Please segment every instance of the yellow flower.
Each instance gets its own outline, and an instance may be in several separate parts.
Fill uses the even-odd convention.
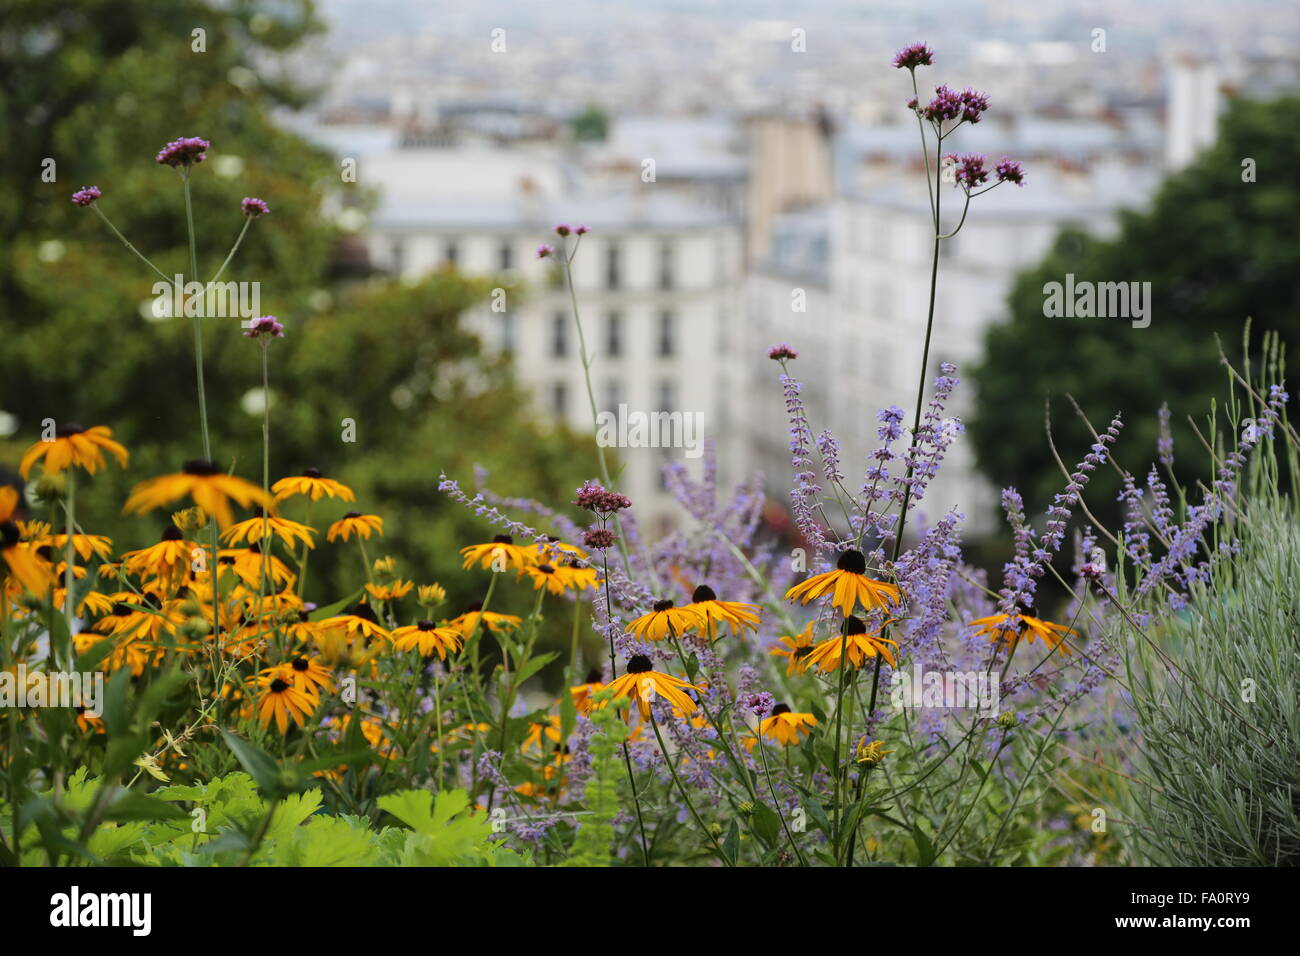
[[[168,593],[174,592],[191,568],[196,549],[200,555],[206,554],[197,543],[184,540],[182,533],[173,523],[165,529],[158,544],[146,548],[127,552],[122,555],[122,566],[129,573],[139,577],[152,576],[158,578],[161,588]]]
[[[642,640],[659,641],[669,637],[679,637],[688,631],[703,628],[706,623],[706,618],[700,611],[689,605],[681,608],[674,607],[672,600],[662,600],[654,603],[652,611],[631,621],[626,632],[634,634]]]
[[[104,535],[74,534],[72,538],[74,551],[84,560],[88,561],[92,554],[96,554],[106,561],[112,554],[112,540]],[[68,538],[66,533],[50,535],[45,541],[57,552],[66,553]]]
[[[592,708],[591,696],[606,686],[600,681],[601,675],[598,670],[593,669],[588,674],[584,683],[574,686],[569,689],[575,708],[579,714],[588,714]]]
[[[1046,646],[1054,650],[1058,648],[1067,656],[1073,654],[1066,642],[1066,637],[1079,633],[1073,629],[1021,613],[1011,614],[997,614],[970,621],[969,625],[977,628],[975,634],[990,635],[990,641],[1004,641],[1013,651],[1023,637],[1028,644],[1039,638]]]
[[[520,570],[535,563],[537,557],[536,549],[526,546],[514,545],[511,535],[497,535],[488,543],[461,548],[464,569],[469,569],[478,563],[482,569],[502,571],[512,568]]]
[[[808,656],[811,652],[813,645],[812,633],[815,621],[809,621],[804,630],[795,636],[784,635],[779,638],[779,642],[783,647],[776,647],[770,650],[771,656],[787,657],[787,676],[791,676],[806,669]]]
[[[106,466],[103,450],[107,450],[115,457],[121,467],[125,467],[129,457],[127,450],[111,438],[112,431],[104,426],[97,426],[87,429],[72,422],[57,427],[55,439],[36,441],[23,455],[19,467],[20,476],[27,478],[32,466],[42,459],[45,473],[49,475],[56,474],[70,466],[81,468],[91,474]]]
[[[787,591],[786,600],[798,599],[803,604],[832,593],[832,605],[840,609],[844,617],[850,617],[859,603],[867,610],[878,609],[887,611],[901,603],[901,593],[896,586],[870,578],[866,574],[865,556],[857,550],[849,549],[842,552],[837,562],[837,570],[812,576]]]
[[[750,603],[725,601],[718,600],[714,591],[706,585],[701,585],[694,590],[691,604],[686,606],[700,613],[705,619],[705,628],[716,634],[716,621],[728,624],[734,633],[743,635],[745,630],[756,630],[759,620],[758,606]]]
[[[325,666],[318,657],[308,657],[300,655],[275,668],[271,668],[264,672],[283,677],[287,676],[297,689],[313,697],[319,697],[322,690],[328,691],[333,685],[331,669]]]
[[[601,579],[598,572],[595,568],[578,566],[570,560],[556,567],[556,574],[564,582],[565,586],[576,592],[586,590],[595,590],[601,585]]]
[[[349,487],[335,480],[323,477],[317,468],[307,468],[300,475],[280,479],[271,486],[271,490],[277,500],[284,500],[295,495],[307,496],[313,502],[319,500],[323,497],[336,498],[346,501],[355,501],[355,494]]]
[[[625,674],[611,682],[607,687],[612,693],[611,700],[626,698],[636,701],[642,720],[650,717],[650,704],[660,695],[674,706],[679,713],[685,715],[695,711],[698,704],[684,691],[700,689],[685,680],[654,671],[650,659],[643,655],[635,655],[628,662]],[[604,707],[604,702],[596,707]]]
[[[264,515],[258,508],[255,516],[232,525],[221,534],[223,539],[228,545],[261,543],[273,537],[277,537],[292,549],[297,541],[311,549],[315,549],[314,536],[316,530],[307,525],[284,518]]]
[[[418,600],[421,605],[433,606],[442,603],[447,598],[447,593],[444,587],[436,582],[432,584],[419,586],[417,593]]]
[[[19,496],[17,490],[8,484],[0,487],[0,556],[7,571],[7,575],[36,596],[45,598],[54,582],[54,577],[47,563],[42,561],[31,546],[21,541],[18,525],[11,519],[17,507]]]
[[[414,583],[409,581],[395,581],[386,585],[375,585],[367,583],[364,588],[375,600],[392,601],[405,597],[414,587]]]
[[[258,719],[263,727],[267,727],[273,718],[281,735],[287,733],[290,718],[300,727],[304,726],[306,719],[313,714],[319,703],[319,699],[296,686],[292,668],[282,665],[258,677],[256,682],[264,688],[258,702]]]
[[[257,504],[272,514],[275,509],[274,499],[259,487],[239,477],[225,474],[213,461],[193,460],[185,463],[181,472],[149,479],[134,488],[124,508],[125,513],[143,514],[167,505],[187,495],[201,508],[216,519],[220,527],[224,529],[234,522],[231,499],[244,508]]]
[[[522,619],[517,616],[482,610],[481,602],[472,602],[465,612],[449,622],[449,626],[456,627],[468,638],[478,626],[481,618],[482,626],[494,633],[516,629],[522,624]]]
[[[566,579],[558,573],[558,569],[551,565],[546,563],[533,566],[528,566],[519,571],[519,577],[527,576],[532,580],[535,591],[540,590],[544,587],[550,593],[557,596],[563,594],[566,589]]]
[[[558,745],[561,739],[561,718],[556,715],[549,715],[547,723],[531,723],[521,747],[522,752],[538,751],[540,754],[545,752],[544,738],[548,739],[554,744]]]
[[[892,666],[897,666],[890,644],[897,649],[897,642],[879,637],[879,630],[893,621],[885,621],[876,631],[868,632],[865,623],[857,617],[850,617],[845,621],[843,634],[833,636],[815,645],[807,658],[807,665],[817,667],[825,674],[841,666],[841,650],[847,653],[850,665],[859,669],[867,658],[875,658],[878,653]]]
[[[396,650],[405,652],[416,648],[422,656],[429,657],[436,653],[440,660],[445,660],[449,652],[453,653],[459,650],[465,637],[458,628],[449,625],[440,627],[434,625],[433,621],[421,620],[416,625],[396,628],[392,633]]]
[[[875,767],[884,759],[885,755],[895,752],[894,750],[885,750],[883,741],[874,741],[867,743],[864,737],[857,747],[855,760],[860,765],[868,767]]]
[[[383,532],[383,519],[377,515],[349,512],[329,527],[327,534],[327,540],[333,542],[337,537],[347,542],[354,533],[360,538],[369,539],[373,533],[382,536]]]
[[[378,622],[373,611],[367,605],[358,604],[350,614],[339,615],[317,622],[321,633],[339,633],[351,640],[360,635],[368,643],[375,638],[391,640],[392,634]]]
[[[810,733],[812,727],[819,723],[812,713],[793,713],[785,703],[779,703],[773,709],[770,716],[760,722],[760,733],[782,746],[797,745],[800,741],[800,732]]]
[[[549,536],[547,542],[537,542],[536,547],[536,555],[533,561],[540,562],[557,563],[561,558],[570,560],[574,558],[585,560],[588,556],[587,552],[576,546],[565,542],[554,536]]]

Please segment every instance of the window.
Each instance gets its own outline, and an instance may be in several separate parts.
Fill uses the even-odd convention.
[[[670,290],[674,288],[674,249],[671,241],[666,240],[661,242],[659,249],[658,279],[660,290]]]
[[[606,288],[614,290],[621,288],[621,252],[618,245],[612,242],[608,246],[606,252]]]
[[[617,415],[619,410],[619,406],[623,403],[623,391],[621,382],[617,380],[608,380],[605,387],[605,410]]]
[[[459,249],[456,240],[452,240],[447,243],[445,251],[445,262],[447,266],[453,268],[457,266],[459,258]]]
[[[505,272],[512,270],[514,266],[514,251],[513,244],[508,240],[503,240],[499,247],[499,267],[500,271]]]
[[[607,314],[606,325],[606,356],[611,357],[619,357],[622,353],[622,318],[619,312],[612,311]]]
[[[676,391],[674,383],[670,380],[661,380],[658,386],[658,402],[657,411],[672,412],[676,407]]]
[[[552,318],[551,341],[551,356],[558,358],[566,356],[568,352],[568,332],[569,326],[568,317],[563,311],[555,312]]]
[[[553,412],[557,418],[564,418],[567,413],[567,401],[568,397],[567,384],[564,382],[557,382],[552,385],[551,394],[551,400]]]
[[[516,349],[516,328],[515,315],[508,311],[500,315],[500,347],[503,352],[513,354]]]
[[[662,357],[672,356],[675,352],[675,316],[671,311],[665,310],[660,313],[658,328],[658,354]]]

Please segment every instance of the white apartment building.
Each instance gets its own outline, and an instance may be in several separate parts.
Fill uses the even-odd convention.
[[[393,274],[413,279],[450,265],[470,275],[500,277],[503,295],[467,317],[488,347],[512,355],[517,378],[531,391],[538,413],[588,434],[594,427],[569,294],[554,260],[536,258],[538,244],[556,244],[553,228],[560,221],[589,228],[578,249],[573,268],[597,409],[631,425],[626,434],[637,441],[634,414],[677,413],[659,439],[670,447],[611,447],[606,451],[620,469],[614,484],[632,499],[644,531],[652,536],[680,523],[683,514],[662,486],[662,465],[669,460],[685,461],[698,474],[705,441],[716,445],[720,480],[733,483],[742,477],[739,405],[743,386],[738,350],[743,240],[739,222],[726,214],[641,183],[612,196],[572,195],[546,185],[559,182],[560,173],[532,158],[506,186],[469,197],[426,195],[402,189],[405,176],[418,169],[421,184],[438,178],[438,161],[464,162],[437,150],[402,150],[397,157],[374,156],[369,163],[385,181],[382,202],[369,223],[368,242],[372,263]],[[594,449],[589,474],[599,477]]]

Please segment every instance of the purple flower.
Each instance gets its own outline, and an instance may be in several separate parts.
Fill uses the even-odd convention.
[[[573,232],[573,228],[568,224],[562,223],[554,226],[554,232],[561,237],[567,237]]]
[[[178,138],[169,143],[160,150],[156,157],[157,163],[178,167],[183,166],[187,167],[202,162],[206,159],[206,151],[211,148],[210,142],[198,137]]]
[[[536,253],[536,257],[539,259],[544,259],[552,256],[555,250],[551,245],[543,244],[538,246]]]
[[[270,210],[268,205],[263,199],[252,197],[245,197],[242,201],[241,206],[243,214],[251,218],[256,218],[262,215],[269,214]]]
[[[577,490],[577,499],[572,503],[580,508],[602,514],[608,514],[631,507],[631,501],[626,496],[608,490],[596,483],[588,481]]]
[[[253,319],[249,328],[243,333],[245,337],[254,338],[265,336],[279,338],[284,336],[284,326],[273,316],[268,315]]]
[[[768,352],[768,358],[776,361],[793,360],[798,357],[798,352],[786,344],[783,343],[771,346]]]
[[[585,225],[579,225],[574,229],[574,233],[578,236],[586,235],[589,230]]]
[[[995,174],[998,182],[1011,182],[1019,186],[1024,187],[1024,170],[1021,162],[1004,157],[995,165]]]
[[[772,694],[768,692],[748,693],[741,702],[743,708],[761,718],[769,714],[775,705],[775,700]]]
[[[967,154],[960,156],[951,153],[946,159],[956,167],[955,178],[957,183],[969,190],[987,182],[989,173],[985,168],[985,157],[978,154]]]
[[[584,547],[590,548],[594,550],[603,550],[613,546],[617,539],[613,532],[604,528],[592,528],[584,531],[583,540]]]
[[[893,65],[897,68],[905,68],[912,70],[919,66],[928,66],[933,64],[933,51],[924,43],[914,43],[900,50],[893,59]]]
[[[89,207],[102,196],[101,190],[95,186],[88,186],[81,189],[73,194],[71,201],[75,204],[82,207]]]

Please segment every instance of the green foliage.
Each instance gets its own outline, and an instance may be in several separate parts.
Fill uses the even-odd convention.
[[[237,771],[199,785],[162,787],[137,809],[138,820],[109,820],[97,828],[87,844],[83,862],[112,865],[180,866],[508,866],[530,865],[530,859],[504,847],[493,837],[487,816],[470,812],[467,794],[459,790],[437,794],[412,789],[381,798],[380,806],[407,828],[388,826],[375,828],[365,816],[324,814],[321,790],[314,789],[269,803],[260,796],[252,778]],[[68,781],[64,807],[75,814],[88,811],[94,802],[100,782],[81,770]],[[24,836],[24,866],[44,862],[52,839],[33,823]],[[71,843],[76,835],[74,825],[62,828],[58,838]]]
[[[597,106],[589,105],[571,120],[574,138],[580,141],[604,141],[608,134],[609,118],[605,112]]]
[[[1144,678],[1134,694],[1140,739],[1139,771],[1127,812],[1139,824],[1131,835],[1137,850],[1150,864],[1193,866],[1294,866],[1300,863],[1300,810],[1295,795],[1300,792],[1300,660],[1295,639],[1300,618],[1300,528],[1293,503],[1264,500],[1252,506],[1240,522],[1241,554],[1216,566],[1211,586],[1198,588],[1200,600],[1156,638],[1173,655],[1182,674],[1171,676],[1164,666],[1143,653],[1132,670]],[[1218,700],[1229,701],[1241,716],[1229,712]]]
[[[621,747],[629,732],[618,707],[626,705],[626,699],[621,699],[591,713],[590,718],[595,728],[590,744],[592,760],[592,775],[585,784],[584,803],[588,815],[582,819],[565,866],[609,866],[615,840],[615,832],[612,822],[619,810],[618,785],[623,770],[620,761]],[[593,694],[593,701],[608,701],[613,692],[606,689]]]
[[[971,371],[979,402],[968,426],[980,469],[1001,485],[1016,485],[1030,506],[1049,503],[1064,481],[1044,439],[1044,402],[1050,398],[1055,442],[1070,466],[1074,460],[1067,450],[1087,447],[1093,440],[1064,397],[1072,394],[1100,431],[1118,410],[1127,422],[1117,457],[1132,470],[1144,471],[1157,437],[1157,410],[1167,401],[1172,413],[1181,484],[1205,476],[1200,446],[1186,419],[1201,414],[1224,389],[1215,334],[1233,361],[1247,319],[1257,333],[1276,330],[1289,343],[1300,342],[1300,290],[1293,278],[1300,269],[1300,187],[1291,160],[1300,148],[1300,97],[1268,102],[1237,101],[1222,120],[1218,142],[1187,168],[1164,182],[1149,211],[1124,213],[1119,236],[1104,242],[1067,229],[1042,263],[1020,276],[1008,298],[1009,321],[988,329],[982,362]],[[1077,280],[1151,282],[1153,304],[1150,327],[1136,330],[1123,318],[1044,318],[1044,284],[1064,281],[1068,272]],[[1102,520],[1118,525],[1118,479],[1109,468],[1094,474],[1088,497]],[[1258,182],[1242,182],[1242,163],[1245,156],[1257,161]]]

